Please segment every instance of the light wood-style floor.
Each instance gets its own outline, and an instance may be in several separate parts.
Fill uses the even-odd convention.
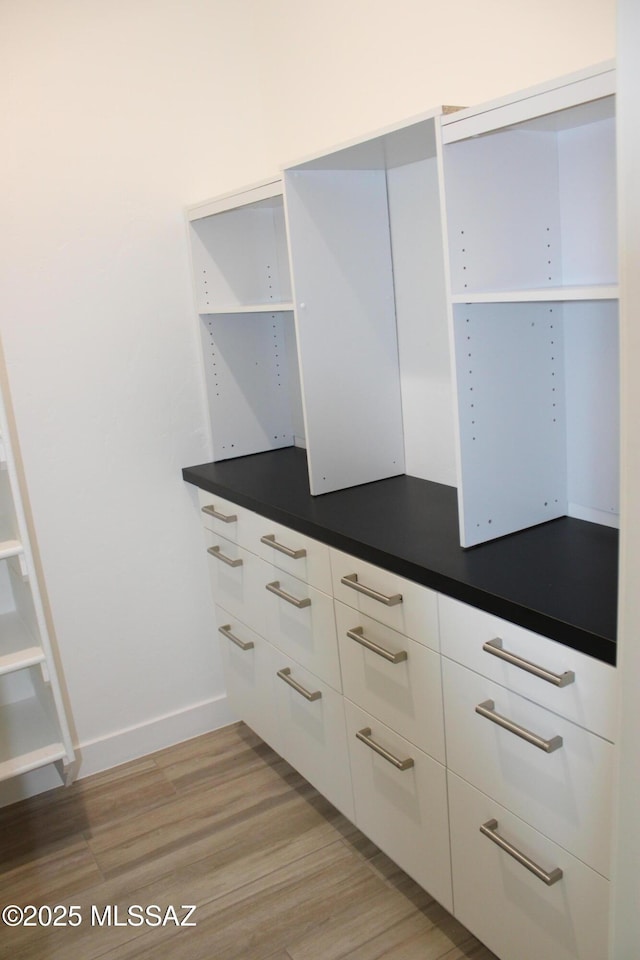
[[[77,927],[9,928],[0,924],[0,957],[15,960],[197,960],[435,960],[496,960],[488,951],[244,725],[237,724],[0,811],[0,905],[78,905],[84,921]],[[186,915],[181,905],[196,904],[193,927],[126,925],[130,905],[175,906],[178,918]],[[120,926],[91,926],[91,907],[95,904],[101,917],[107,904],[117,905]]]

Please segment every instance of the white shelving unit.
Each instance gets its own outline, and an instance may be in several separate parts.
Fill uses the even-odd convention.
[[[209,404],[214,460],[220,460],[296,444],[305,445],[281,180],[274,180],[192,207],[187,212],[196,304],[199,315],[205,375]]]
[[[618,524],[618,317],[614,69],[606,65],[475,108],[449,112],[435,111],[283,167],[283,181],[272,181],[189,210],[193,268],[202,337],[215,460],[298,444],[306,446],[311,493],[321,494],[404,473],[458,487],[461,543],[465,548],[565,515],[610,526]]]
[[[33,545],[33,535],[3,356],[0,347],[0,430],[2,438],[3,456],[0,485],[0,782],[55,763],[63,781],[68,782],[73,775],[75,758],[52,650],[49,628]]]
[[[562,82],[443,118],[443,163],[451,294],[451,319],[455,361],[461,542],[466,547],[563,515],[615,526],[618,518],[618,350],[614,70],[607,66],[573,76]]]
[[[311,491],[315,495],[408,472],[424,478],[449,483],[453,462],[449,361],[437,154],[438,110],[286,167],[284,178],[298,340],[300,350]]]
[[[439,184],[438,109],[285,167],[282,181],[273,181],[190,208],[188,215],[196,302],[199,314],[215,461],[292,445],[306,446],[312,494],[319,494],[404,473],[444,483],[455,483],[450,361]]]

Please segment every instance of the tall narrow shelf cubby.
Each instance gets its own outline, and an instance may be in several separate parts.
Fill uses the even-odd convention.
[[[51,645],[49,629],[34,554],[25,487],[3,356],[0,348],[0,428],[2,444],[2,460],[0,464],[0,782],[55,763],[63,781],[69,781],[74,769],[74,753]]]
[[[284,178],[298,342],[300,352],[311,493],[320,494],[408,472],[442,482],[451,482],[453,458],[449,362],[437,155],[437,110],[383,131],[285,167]]]
[[[305,445],[281,182],[274,180],[190,208],[187,212],[196,304],[200,319],[200,330],[215,461],[297,444]]]
[[[618,352],[614,70],[605,66],[532,91],[442,119],[444,185],[448,240],[457,407],[461,544],[470,546],[564,515],[616,526],[618,509]]]

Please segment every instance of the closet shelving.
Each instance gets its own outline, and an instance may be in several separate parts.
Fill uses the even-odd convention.
[[[33,536],[23,474],[3,357],[0,348],[0,427],[3,455],[0,476],[0,782],[54,763],[62,779],[68,782],[74,770],[74,753],[52,649],[49,629],[33,546]]]
[[[281,180],[271,180],[190,208],[187,213],[196,305],[200,318],[201,341],[215,461],[297,444],[305,445]]]
[[[564,515],[613,526],[618,522],[618,350],[614,70],[607,65],[552,86],[443,118],[443,172],[450,274],[452,339],[455,357],[461,543],[467,547]]]
[[[436,110],[284,167],[284,181],[298,341],[301,363],[310,484],[313,495],[407,473],[440,482],[452,482],[453,466],[450,379],[438,171],[438,123],[441,110]]]

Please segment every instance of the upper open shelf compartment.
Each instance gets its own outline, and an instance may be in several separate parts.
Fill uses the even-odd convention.
[[[615,104],[613,71],[605,71],[586,81],[576,82],[514,102],[502,103],[443,125],[444,159],[452,295],[454,302],[596,299],[617,298],[617,236],[615,174]]]
[[[187,213],[197,309],[200,314],[237,314],[292,310],[291,286],[288,265],[281,180],[276,180],[245,190],[240,201],[229,196],[190,208]]]

